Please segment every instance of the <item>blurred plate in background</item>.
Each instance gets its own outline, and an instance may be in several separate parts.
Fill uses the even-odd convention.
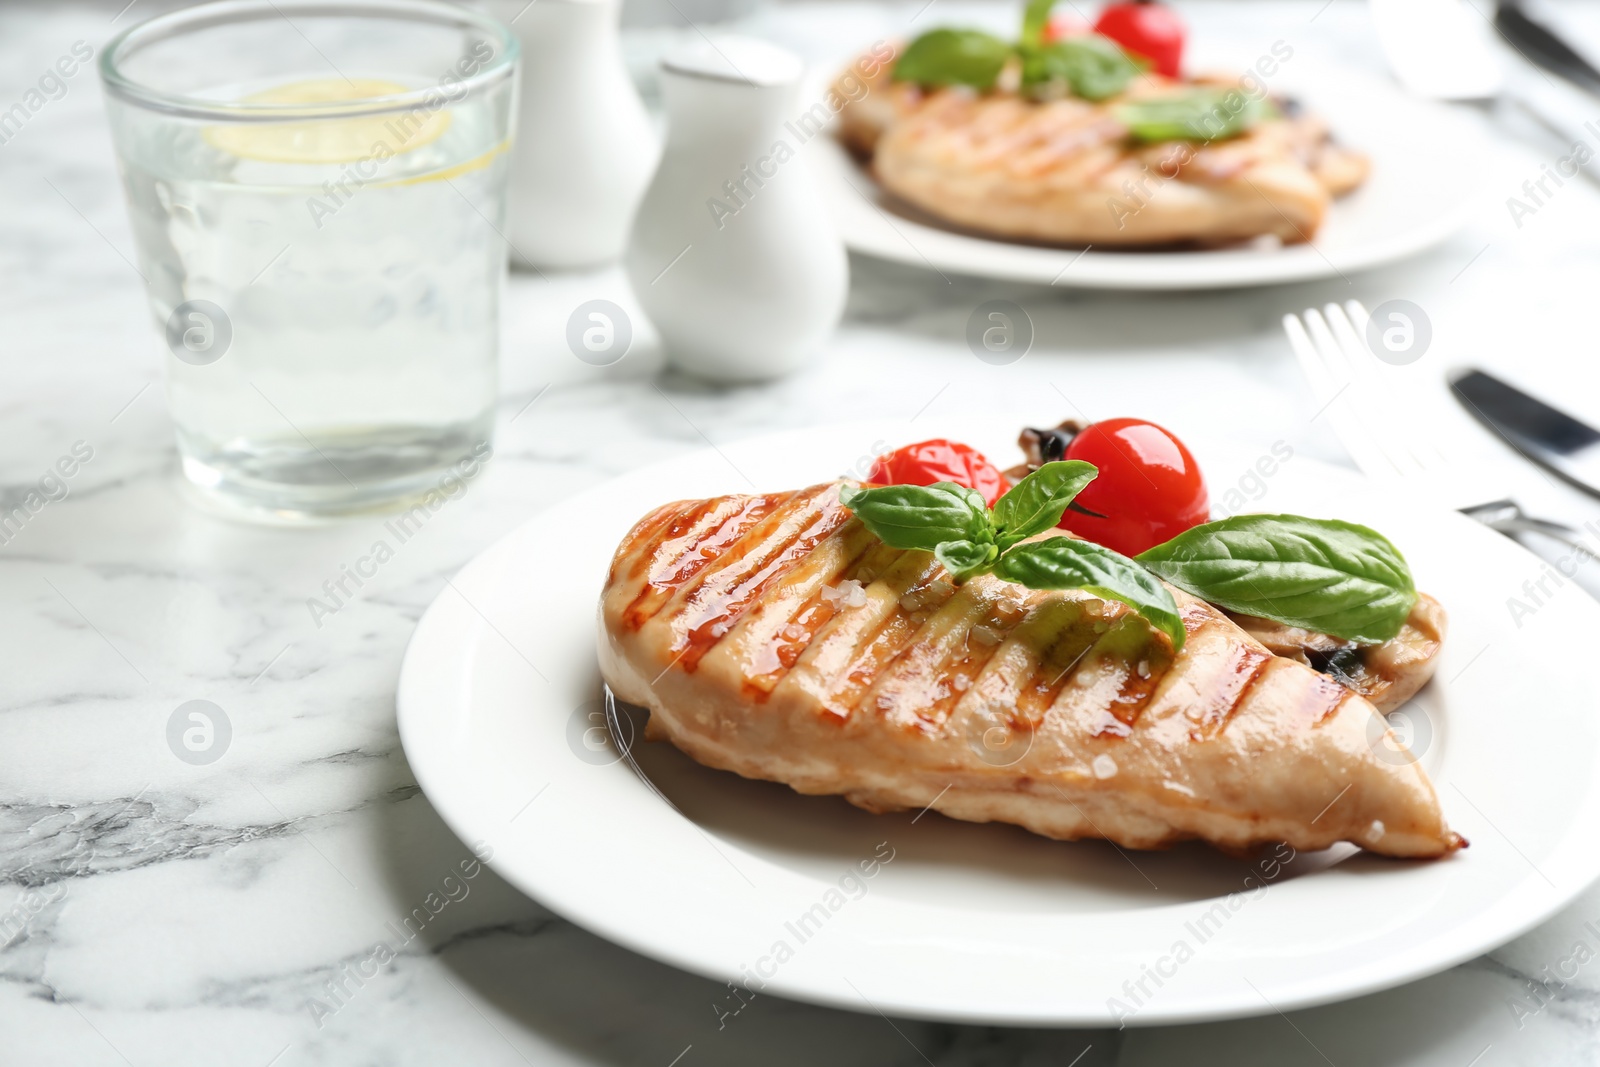
[[[1136,251],[1044,247],[977,236],[947,227],[888,194],[834,137],[816,137],[812,165],[847,246],[855,252],[943,272],[1079,288],[1179,290],[1258,286],[1345,276],[1418,254],[1446,239],[1465,223],[1483,175],[1484,137],[1473,117],[1448,106],[1409,97],[1391,83],[1357,71],[1294,58],[1268,82],[1272,94],[1287,93],[1326,120],[1338,140],[1369,155],[1373,169],[1365,185],[1336,202],[1312,243],[1279,247],[1275,241],[1212,250]],[[838,71],[815,71],[807,99],[819,98]],[[1252,60],[1197,63],[1196,69],[1227,71],[1248,69]]]

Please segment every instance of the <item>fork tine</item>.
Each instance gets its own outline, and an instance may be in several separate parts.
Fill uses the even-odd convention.
[[[1399,383],[1386,373],[1367,345],[1363,335],[1339,305],[1329,304],[1325,310],[1333,332],[1338,339],[1351,367],[1353,400],[1359,404],[1369,426],[1373,428],[1381,447],[1403,478],[1428,471],[1430,448],[1425,439],[1418,436],[1419,430]],[[1360,313],[1365,311],[1359,303],[1352,301]]]
[[[1389,391],[1379,377],[1377,363],[1350,321],[1343,308],[1330,302],[1324,310],[1330,331],[1343,357],[1350,376],[1352,404],[1359,410],[1377,445],[1385,454],[1402,477],[1417,469],[1416,461],[1402,431],[1405,424],[1397,415],[1390,402]]]
[[[1350,404],[1347,394],[1348,380],[1339,376],[1334,369],[1343,360],[1321,315],[1312,308],[1304,311],[1304,320],[1292,314],[1285,315],[1283,321],[1286,334],[1319,403],[1319,409],[1313,419],[1324,417],[1359,469],[1374,477],[1392,476],[1393,466],[1372,441]]]
[[[1349,300],[1345,306],[1350,314],[1344,328],[1343,339],[1370,392],[1374,412],[1382,412],[1382,422],[1399,451],[1422,473],[1439,473],[1452,466],[1452,461],[1441,446],[1440,429],[1432,420],[1421,417],[1429,406],[1418,393],[1415,384],[1401,369],[1388,367],[1375,357],[1366,340],[1370,315],[1358,300]]]
[[[1345,308],[1351,322],[1358,336],[1364,336],[1370,319],[1370,314],[1361,301],[1354,299],[1345,302]]]
[[[1338,388],[1319,356],[1316,347],[1299,317],[1291,312],[1283,316],[1282,323],[1300,367],[1312,388],[1319,406],[1328,402]]]
[[[1352,378],[1359,378],[1366,382],[1371,380],[1369,361],[1361,357],[1369,355],[1344,310],[1338,304],[1330,303],[1323,310],[1332,334],[1338,343],[1348,362],[1352,372]]]
[[[1451,507],[1495,493],[1495,485],[1485,485],[1484,470],[1452,460],[1465,445],[1458,439],[1456,452],[1447,452],[1440,432],[1449,430],[1448,417],[1441,423],[1429,406],[1438,407],[1438,399],[1410,375],[1382,366],[1363,341],[1372,316],[1360,301],[1349,300],[1342,309],[1330,304],[1326,314],[1308,308],[1302,316],[1284,315],[1283,326],[1300,365],[1322,406],[1314,418],[1324,418],[1361,471],[1379,482],[1406,481],[1406,490]],[[1379,427],[1383,433],[1372,433],[1372,420],[1385,408],[1399,411],[1399,418],[1390,415]],[[1397,433],[1408,440],[1398,443]]]

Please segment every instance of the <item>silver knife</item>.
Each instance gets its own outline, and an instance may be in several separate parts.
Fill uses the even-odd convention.
[[[1450,390],[1469,412],[1529,460],[1539,464],[1591,496],[1600,497],[1600,431],[1481,370],[1467,369],[1451,375]]]
[[[1591,93],[1600,93],[1600,71],[1548,26],[1529,15],[1518,0],[1501,0],[1496,9],[1493,24],[1502,37],[1525,58],[1563,77]]]

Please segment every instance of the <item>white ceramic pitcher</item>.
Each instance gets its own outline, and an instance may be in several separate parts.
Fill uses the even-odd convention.
[[[509,190],[509,233],[514,261],[542,267],[567,268],[596,266],[615,261],[623,251],[634,212],[660,155],[656,135],[622,60],[619,39],[620,0],[495,0],[494,12],[516,32],[522,51],[517,125]]]
[[[636,217],[625,263],[635,294],[662,336],[669,363],[687,372],[716,380],[744,381],[768,379],[792,371],[814,354],[841,317],[848,283],[848,264],[843,245],[800,156],[807,141],[827,134],[801,115],[798,89],[804,65],[791,53],[754,39],[721,36],[669,54],[661,64],[669,130],[661,164]]]

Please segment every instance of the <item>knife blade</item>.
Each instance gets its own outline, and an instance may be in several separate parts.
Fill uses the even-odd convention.
[[[1531,17],[1517,0],[1500,0],[1492,22],[1499,34],[1525,58],[1593,93],[1600,92],[1600,71],[1549,27]]]
[[[1467,369],[1450,376],[1450,391],[1475,417],[1526,458],[1543,467],[1592,496],[1600,497],[1600,431],[1481,370]]]

